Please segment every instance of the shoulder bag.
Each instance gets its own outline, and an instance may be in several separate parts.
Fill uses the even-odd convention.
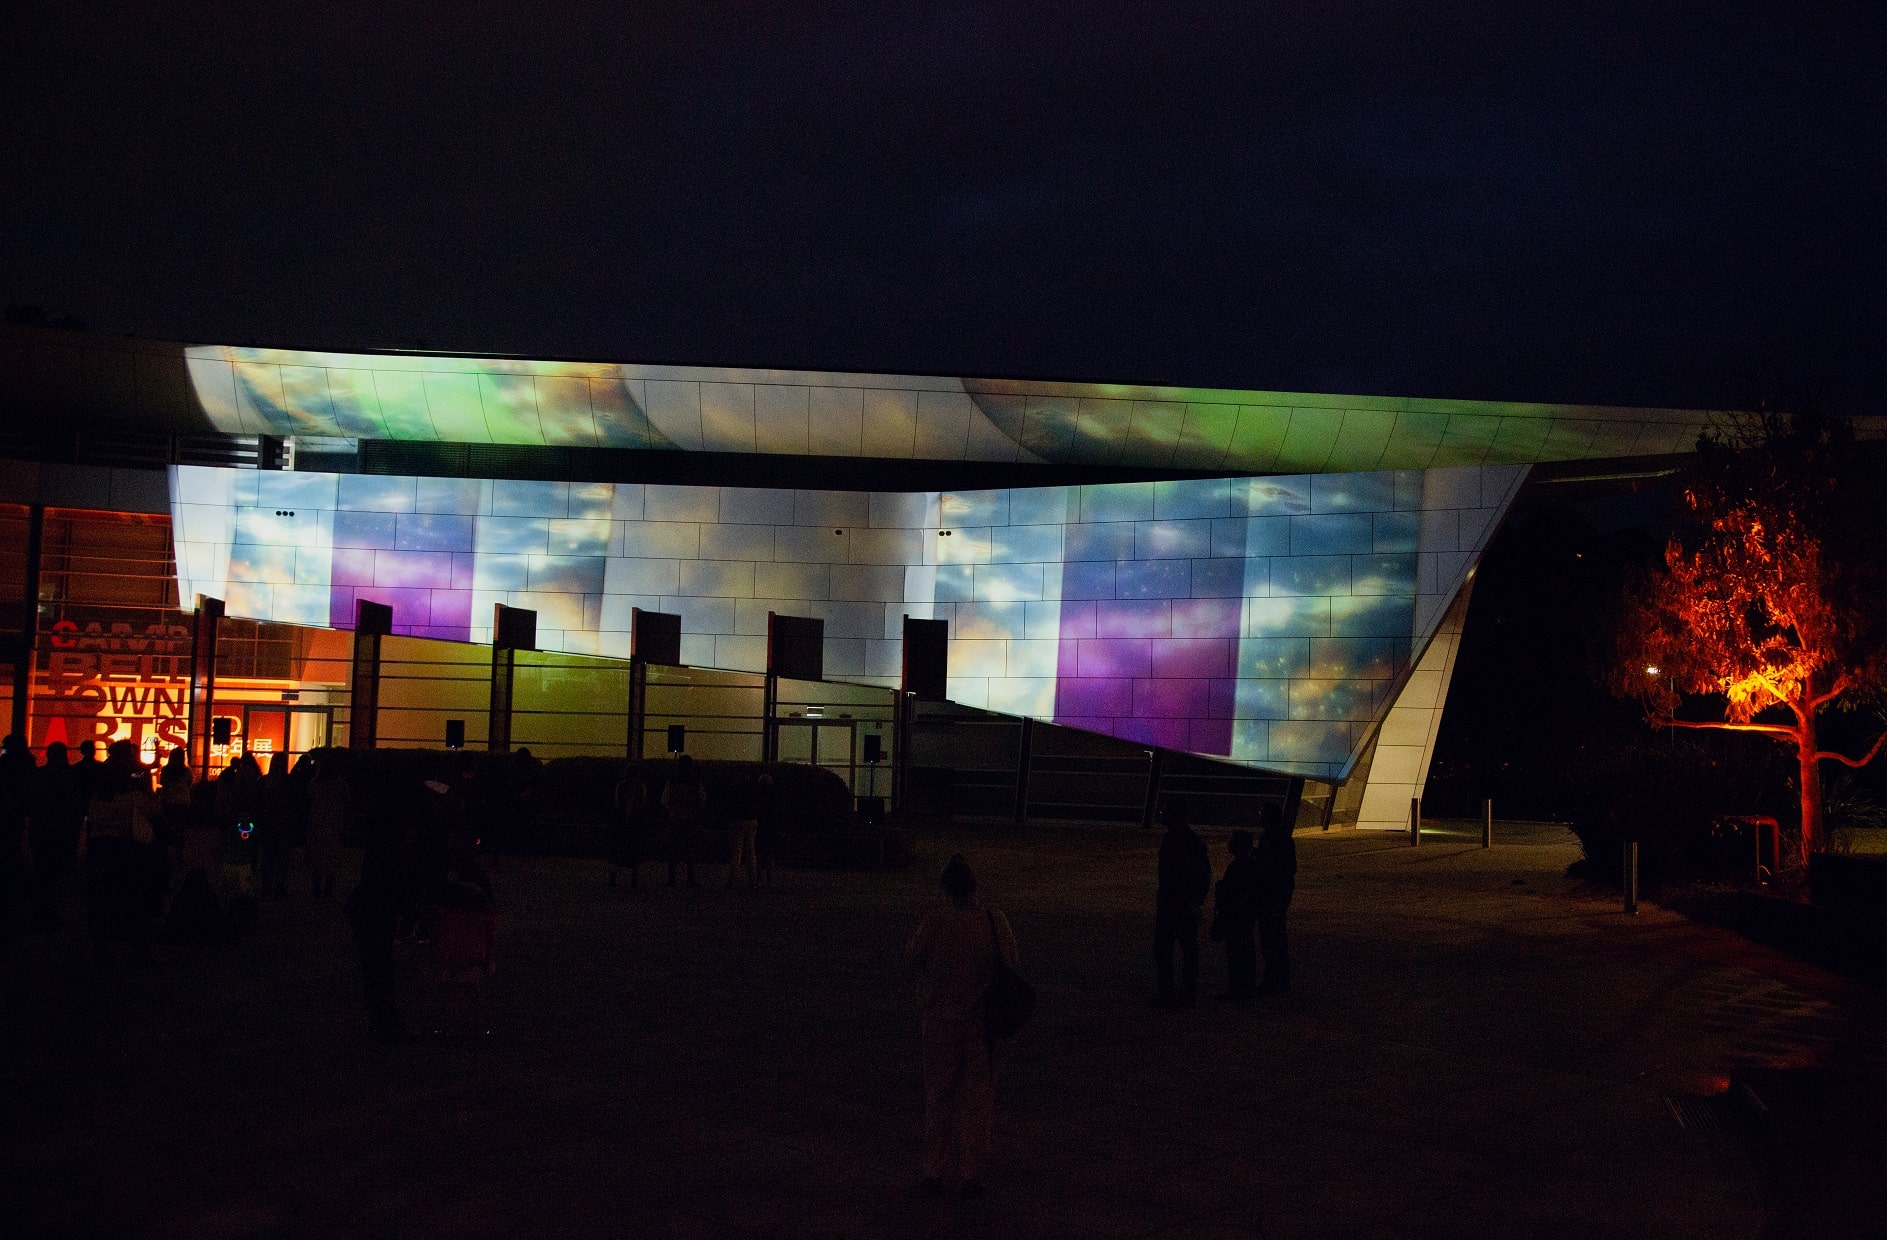
[[[1033,987],[1004,962],[993,910],[987,910],[995,959],[994,974],[977,1004],[989,1037],[994,1040],[1007,1039],[1020,1030],[1031,1017],[1036,1005],[1036,995]]]

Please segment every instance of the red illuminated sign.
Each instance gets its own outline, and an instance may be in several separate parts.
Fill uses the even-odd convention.
[[[31,744],[38,749],[55,740],[73,746],[90,739],[103,743],[125,738],[137,745],[149,762],[186,741],[190,628],[180,618],[139,625],[123,621],[61,619],[49,627],[43,678],[37,688]]]

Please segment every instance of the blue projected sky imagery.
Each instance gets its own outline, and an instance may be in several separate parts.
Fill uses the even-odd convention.
[[[1454,596],[1526,472],[1520,465],[952,492],[851,492],[425,478],[174,466],[171,487],[180,589],[225,598],[231,614],[296,624],[349,627],[358,597],[391,604],[397,632],[457,640],[487,641],[494,602],[535,609],[544,648],[627,657],[632,607],[680,614],[686,663],[746,671],[764,668],[767,612],[823,618],[829,678],[895,685],[904,614],[950,622],[950,697],[968,705],[1297,774],[1342,775]]]

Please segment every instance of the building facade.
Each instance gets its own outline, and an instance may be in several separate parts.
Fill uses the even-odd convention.
[[[0,495],[21,523],[50,512],[74,529],[142,529],[148,620],[49,609],[42,557],[32,676],[22,678],[37,746],[75,715],[60,702],[102,703],[98,717],[158,753],[187,734],[189,671],[178,671],[197,597],[219,600],[250,651],[219,683],[247,700],[230,742],[297,752],[351,729],[352,637],[362,602],[392,609],[372,732],[379,744],[440,744],[442,718],[460,719],[479,743],[496,606],[535,613],[535,651],[521,652],[523,732],[554,752],[661,753],[657,725],[695,719],[695,753],[742,758],[753,748],[843,765],[859,796],[879,796],[861,783],[865,737],[915,722],[900,712],[906,618],[948,626],[947,701],[930,716],[1017,727],[1016,813],[1028,811],[1031,754],[1108,738],[1096,761],[1145,756],[1156,796],[1163,754],[1202,781],[1215,770],[1321,787],[1361,825],[1401,826],[1424,781],[1478,558],[1532,473],[1652,469],[1694,446],[1709,413],[1036,382],[187,346],[11,329],[0,341],[0,396],[27,430],[0,444]],[[823,624],[819,681],[769,688],[769,616],[812,618]],[[637,612],[679,617],[681,665],[655,669],[638,717],[630,720]],[[1039,802],[1082,817],[1079,799]]]

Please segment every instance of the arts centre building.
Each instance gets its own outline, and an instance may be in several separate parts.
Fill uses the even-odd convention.
[[[1422,790],[1478,559],[1524,488],[1665,469],[1716,419],[1704,412],[912,376],[187,345],[11,327],[0,340],[0,594],[13,728],[32,744],[130,738],[152,762],[178,744],[211,771],[243,752],[295,755],[321,745],[528,747],[539,756],[634,755],[819,762],[869,807],[973,815],[1137,820],[1163,795],[1188,794],[1209,821],[1244,816],[1253,798],[1282,798],[1306,822],[1401,827]]]

